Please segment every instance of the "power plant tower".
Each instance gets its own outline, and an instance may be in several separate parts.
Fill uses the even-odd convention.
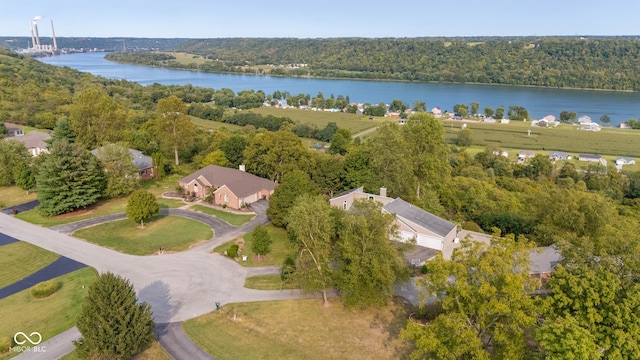
[[[40,42],[37,24],[38,19],[39,20],[43,18],[40,16],[36,16],[32,21],[33,25],[32,30],[33,28],[33,32],[35,35],[35,40],[34,47],[36,50],[40,50]]]
[[[57,51],[57,44],[54,27],[53,20],[51,20],[52,37],[53,49],[51,50],[56,51]]]
[[[52,39],[52,45],[47,45],[41,44],[39,35],[38,26],[38,21],[44,17],[39,16],[35,16],[30,22],[30,27],[32,47],[26,50],[26,52],[34,53],[47,52],[53,52],[57,51],[57,41],[55,35],[55,31],[53,22],[51,19]]]

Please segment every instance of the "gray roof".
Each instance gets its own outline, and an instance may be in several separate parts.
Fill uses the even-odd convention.
[[[23,143],[26,148],[29,149],[37,148],[46,149],[48,145],[44,142],[52,137],[49,134],[37,131],[32,131],[24,136],[10,137],[4,139],[8,140],[17,141]]]
[[[360,188],[356,188],[345,191],[333,197],[334,199],[337,198],[348,195],[349,194],[359,191],[363,191],[363,187],[358,187]]]
[[[532,251],[529,256],[530,259],[529,263],[530,269],[530,274],[538,274],[549,273],[553,272],[556,264],[560,262],[563,258],[559,250],[558,250],[553,246],[549,246],[547,247],[537,248]]]
[[[152,158],[143,154],[142,151],[137,150],[133,149],[128,149],[129,152],[132,158],[132,162],[141,170],[146,169],[154,167],[153,166]],[[93,153],[97,158],[99,149],[95,149],[91,150],[92,155]],[[111,144],[109,145],[113,146],[116,144]]]
[[[593,159],[600,159],[601,157],[601,155],[593,154],[579,154],[579,159],[584,159],[588,158]]]
[[[395,213],[396,215],[408,220],[425,228],[441,236],[445,236],[451,232],[451,230],[455,229],[456,225],[450,222],[428,212],[397,197],[395,200],[383,206],[383,209],[391,213]]]
[[[561,151],[551,151],[550,154],[550,156],[554,157],[565,158],[568,156],[568,153]]]
[[[185,184],[197,179],[198,177],[202,176],[211,184],[217,188],[219,188],[225,185],[238,197],[245,197],[264,189],[269,191],[275,189],[277,184],[271,180],[265,179],[244,171],[215,165],[210,165],[181,179],[180,183]]]

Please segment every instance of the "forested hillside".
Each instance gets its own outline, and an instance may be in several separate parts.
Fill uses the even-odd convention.
[[[179,68],[196,68],[204,71],[221,72],[244,71],[243,66],[266,65],[284,66],[272,68],[271,74],[287,76],[302,76],[466,83],[478,83],[625,90],[640,90],[640,41],[634,38],[580,38],[533,37],[529,38],[348,38],[313,39],[273,38],[232,38],[191,40],[176,46],[174,50],[203,56],[212,61],[196,64],[138,58],[136,54],[114,54],[109,58],[116,61],[144,63]],[[307,64],[303,67],[287,66],[296,64]]]

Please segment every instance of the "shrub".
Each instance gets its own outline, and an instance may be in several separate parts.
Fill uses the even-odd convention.
[[[61,287],[61,283],[53,280],[45,281],[37,284],[31,289],[31,293],[34,298],[44,298],[49,296],[56,292]]]
[[[293,258],[289,256],[285,260],[281,269],[281,280],[284,282],[290,282],[295,272],[295,263]]]
[[[0,337],[0,354],[2,354],[9,351],[9,348],[14,346],[12,337],[8,336],[2,336],[4,337]]]
[[[211,195],[207,195],[204,199],[205,202],[210,203],[212,202],[212,197]]]
[[[420,271],[422,275],[423,274],[427,274],[428,270],[428,269],[426,264],[423,264]]]
[[[477,232],[483,232],[480,226],[476,223],[472,221],[466,221],[462,224],[462,228],[466,230]]]
[[[235,258],[237,256],[239,248],[239,245],[237,244],[232,244],[227,251],[227,256],[231,258]]]

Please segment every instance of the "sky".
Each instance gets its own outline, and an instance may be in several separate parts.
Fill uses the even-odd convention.
[[[0,0],[0,36],[30,36],[29,23],[36,15],[44,17],[38,24],[40,35],[46,37],[51,36],[50,20],[54,21],[56,37],[131,37],[178,38],[273,37],[314,38],[341,37],[403,37],[470,36],[634,35],[640,35],[640,24],[637,19],[640,9],[640,0],[439,0],[401,0],[389,1],[371,0],[351,1],[347,0],[303,1],[298,2],[245,0],[239,1],[195,0],[184,1],[98,0]]]

